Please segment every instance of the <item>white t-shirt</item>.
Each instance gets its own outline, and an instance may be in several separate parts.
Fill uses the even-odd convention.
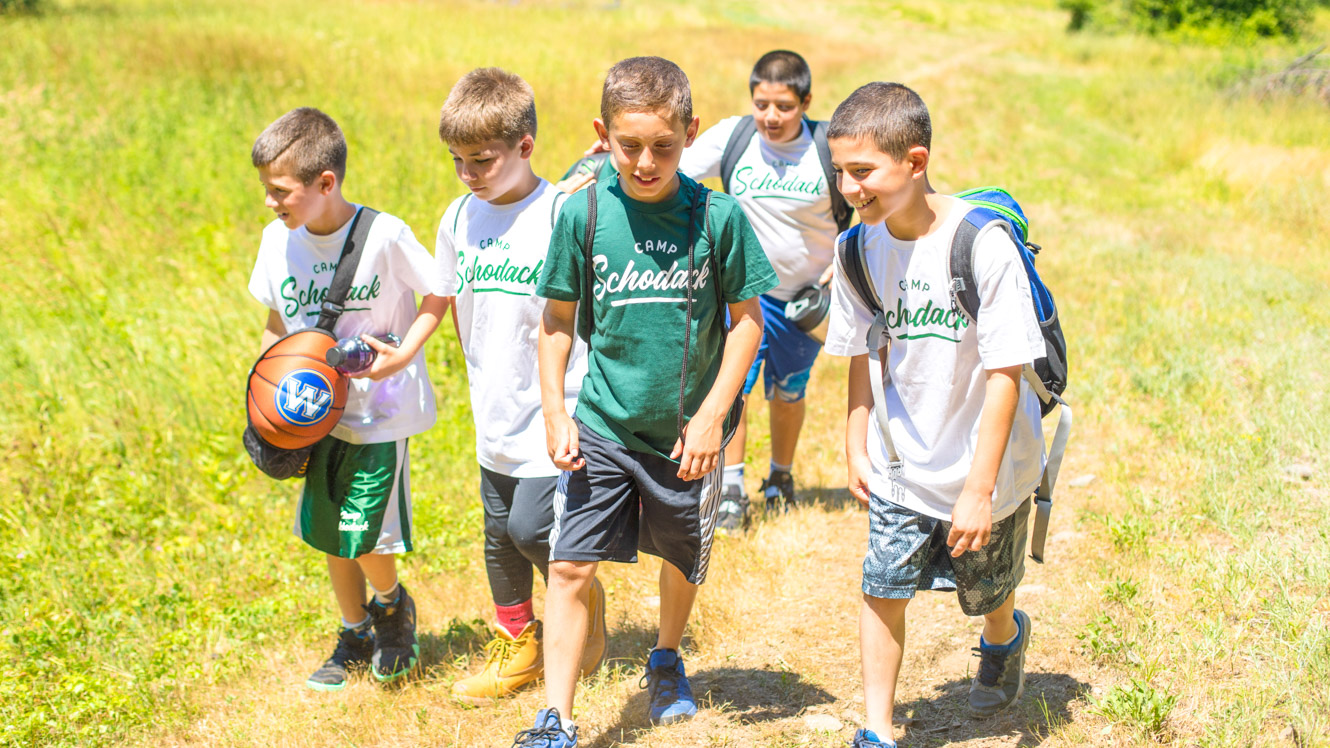
[[[553,223],[566,195],[542,179],[533,194],[514,204],[496,206],[470,196],[459,197],[444,211],[436,241],[437,282],[446,295],[456,295],[456,315],[468,376],[475,427],[477,461],[488,470],[517,478],[559,475],[548,456],[541,404],[537,350],[539,330],[546,300],[534,295],[549,244]],[[565,404],[570,414],[574,408],[587,367],[585,343],[575,335],[565,382]]]
[[[809,128],[805,122],[798,138],[773,145],[756,132],[736,163],[730,182],[730,194],[737,200],[750,222],[780,282],[769,294],[783,302],[792,299],[801,288],[814,284],[832,262],[837,233],[826,176]],[[725,147],[742,117],[726,118],[702,133],[684,153],[679,168],[686,176],[698,180],[720,176],[720,164]]]
[[[380,335],[391,332],[403,338],[417,316],[416,293],[441,295],[434,281],[432,258],[403,221],[387,213],[379,213],[370,231],[342,314],[333,329],[339,339],[363,334]],[[255,298],[280,314],[288,333],[316,325],[323,300],[332,281],[352,220],[330,236],[313,235],[304,227],[289,231],[278,219],[266,226],[248,288]],[[330,435],[354,444],[389,442],[413,436],[430,428],[436,420],[436,405],[422,349],[403,370],[377,383],[365,377],[351,379],[346,409]]]
[[[1033,309],[1029,282],[1013,242],[1001,229],[988,229],[976,240],[975,273],[981,302],[976,331],[959,311],[952,311],[947,282],[950,243],[969,206],[951,197],[951,208],[940,229],[913,242],[894,239],[883,224],[862,227],[867,271],[882,300],[891,341],[888,364],[891,379],[885,393],[891,438],[904,465],[899,482],[888,478],[889,459],[874,414],[870,414],[868,449],[874,470],[868,482],[871,492],[924,515],[949,520],[973,462],[985,396],[986,370],[1026,364],[1046,353]],[[1045,458],[1038,399],[1023,378],[1019,380],[1020,398],[1009,441],[998,472],[993,499],[993,521],[1003,519],[1034,491],[1041,478]],[[874,319],[838,266],[834,281],[826,351],[834,355],[854,356],[868,353],[866,336]]]

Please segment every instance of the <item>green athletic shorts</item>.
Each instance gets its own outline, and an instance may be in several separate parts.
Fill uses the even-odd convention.
[[[297,511],[294,530],[296,535],[309,545],[328,554],[345,558],[354,558],[368,553],[397,554],[412,550],[408,452],[406,439],[372,444],[353,444],[327,436],[316,444],[312,452],[302,495]]]

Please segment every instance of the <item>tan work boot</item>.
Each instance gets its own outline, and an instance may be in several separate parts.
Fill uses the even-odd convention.
[[[605,619],[606,604],[604,588],[598,578],[594,578],[589,596],[587,633],[580,665],[580,677],[586,677],[598,670],[605,659],[607,645]]]
[[[543,677],[543,657],[540,621],[529,622],[516,639],[502,626],[497,627],[497,637],[486,645],[487,658],[483,669],[480,673],[455,682],[452,691],[453,697],[461,702],[473,705],[484,705],[495,699],[509,696],[525,685]]]

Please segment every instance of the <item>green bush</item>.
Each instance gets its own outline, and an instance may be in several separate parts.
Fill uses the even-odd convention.
[[[34,13],[40,10],[44,0],[0,0],[0,14]]]
[[[1127,28],[1155,35],[1179,35],[1214,39],[1217,35],[1227,41],[1234,36],[1253,38],[1264,37],[1297,37],[1306,28],[1317,4],[1325,4],[1325,0],[1059,0],[1059,6],[1071,13],[1068,29],[1074,32],[1092,26],[1104,28]]]

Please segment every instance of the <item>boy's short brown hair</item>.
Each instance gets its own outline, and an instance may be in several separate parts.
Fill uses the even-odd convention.
[[[687,76],[675,63],[660,57],[633,57],[618,62],[608,71],[603,88],[601,104],[601,118],[608,129],[614,117],[627,112],[649,112],[663,115],[668,119],[672,118],[686,126],[691,122],[693,117],[690,85]]]
[[[837,107],[830,121],[827,132],[827,138],[870,139],[878,149],[898,161],[903,161],[911,147],[922,146],[931,151],[931,122],[927,107],[916,92],[899,83],[874,82],[865,85],[856,90]]]
[[[335,121],[326,114],[315,108],[301,107],[288,112],[268,126],[256,139],[251,152],[252,164],[257,168],[271,165],[280,159],[303,184],[311,184],[323,171],[332,171],[340,184],[344,180],[347,160],[347,144],[342,132]]]
[[[440,139],[446,143],[476,144],[495,139],[503,140],[511,149],[526,135],[536,136],[537,124],[534,93],[530,85],[519,76],[496,67],[475,69],[463,76],[453,87],[441,109],[439,131]]]

